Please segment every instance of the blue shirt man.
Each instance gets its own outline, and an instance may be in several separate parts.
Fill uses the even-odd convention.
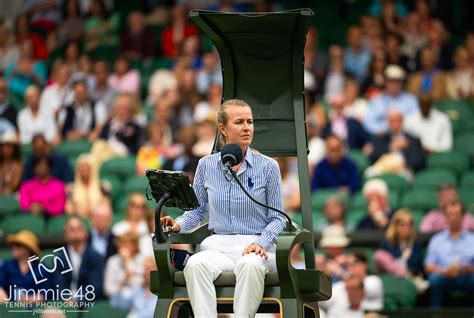
[[[383,94],[372,99],[370,103],[368,112],[364,122],[364,126],[369,133],[374,134],[382,134],[388,132],[388,125],[386,120],[389,110],[395,109],[402,113],[404,117],[419,110],[419,104],[417,98],[413,95],[402,91],[403,86],[403,82],[405,78],[405,72],[399,65],[388,65],[384,73],[386,81],[385,86],[385,90]]]
[[[433,236],[429,243],[424,263],[430,284],[430,297],[431,307],[436,308],[441,308],[443,304],[445,293],[454,290],[463,290],[466,294],[470,296],[471,301],[465,305],[469,306],[472,305],[472,295],[474,291],[474,234],[462,229],[462,222],[464,214],[464,208],[460,202],[452,202],[445,206],[443,211],[450,229],[441,232]]]
[[[362,44],[362,29],[356,25],[352,25],[348,30],[347,35],[347,39],[349,46],[345,49],[344,56],[344,60],[345,70],[351,74],[356,77],[359,82],[363,82],[366,76],[371,59],[371,54],[369,50],[365,48]]]

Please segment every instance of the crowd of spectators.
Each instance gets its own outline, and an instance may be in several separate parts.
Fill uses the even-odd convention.
[[[155,297],[148,292],[149,270],[153,268],[150,234],[153,229],[151,212],[144,194],[131,193],[125,205],[120,207],[100,173],[103,164],[114,158],[135,158],[137,176],[143,176],[147,167],[186,171],[192,179],[199,159],[211,152],[215,135],[216,111],[222,96],[222,74],[218,52],[185,17],[189,9],[186,5],[159,5],[160,1],[144,1],[134,10],[123,12],[114,7],[113,0],[30,1],[10,18],[0,20],[0,195],[17,197],[21,210],[48,220],[64,215],[69,216],[64,228],[64,238],[74,271],[55,279],[60,287],[74,289],[93,284],[98,298],[108,298],[113,306],[129,309],[136,314],[153,309],[147,300]],[[322,31],[310,25],[304,50],[305,90],[311,188],[313,195],[329,189],[335,191],[325,202],[314,228],[324,234],[319,244],[323,250],[316,260],[318,267],[334,275],[333,299],[321,305],[328,317],[339,317],[383,309],[383,285],[375,273],[387,273],[412,280],[420,294],[427,293],[427,305],[443,307],[446,291],[460,289],[472,294],[474,286],[473,217],[462,204],[456,187],[448,184],[439,188],[439,208],[424,215],[418,230],[413,212],[391,202],[392,191],[381,177],[385,174],[398,175],[409,185],[432,154],[453,150],[454,133],[450,117],[436,108],[438,102],[448,99],[473,102],[474,96],[474,32],[466,30],[462,43],[455,47],[443,20],[433,16],[429,0],[416,0],[412,9],[401,1],[374,1],[359,22],[347,28],[345,46],[340,38],[326,49],[319,46],[318,37]],[[27,257],[39,253],[37,238],[27,231],[9,237],[14,260],[0,264],[0,297],[9,284],[27,288],[34,286],[25,266]],[[285,208],[294,218],[300,212],[299,189],[295,158],[278,158],[282,174]],[[351,244],[345,233],[364,230],[384,231],[386,236],[371,261],[366,255],[345,249]],[[205,8],[221,10],[271,11],[279,7],[269,1],[257,1],[247,6],[226,1]],[[60,151],[60,145],[82,141],[90,144],[90,151],[73,158]],[[350,201],[360,195],[363,201],[363,213],[354,225],[349,223]],[[417,237],[418,232],[434,234],[425,253]],[[351,155],[358,152],[370,165],[364,171]],[[369,273],[369,262],[374,262],[375,272]]]

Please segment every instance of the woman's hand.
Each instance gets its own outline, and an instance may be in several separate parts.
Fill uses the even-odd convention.
[[[180,226],[172,217],[168,216],[164,216],[163,218],[160,218],[160,223],[163,227],[170,226],[171,226],[171,231],[174,232],[179,232],[180,230]]]
[[[244,249],[242,253],[242,255],[251,254],[249,253],[254,253],[259,256],[263,257],[264,259],[268,259],[268,255],[264,249],[259,245],[255,243],[252,244]]]

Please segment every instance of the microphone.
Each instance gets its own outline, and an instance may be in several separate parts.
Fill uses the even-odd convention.
[[[240,147],[236,144],[227,144],[222,148],[221,155],[221,159],[224,165],[225,166],[229,166],[231,167],[236,165],[242,161],[243,157],[242,151]]]
[[[234,166],[242,161],[243,157],[241,147],[235,144],[225,144],[221,151],[221,159],[225,167],[227,167],[238,184],[243,191],[252,201],[261,206],[275,211],[281,214],[286,218],[287,222],[286,227],[286,231],[291,232],[295,229],[292,222],[290,218],[285,212],[262,203],[253,198],[244,187],[241,182],[236,173],[231,167]]]

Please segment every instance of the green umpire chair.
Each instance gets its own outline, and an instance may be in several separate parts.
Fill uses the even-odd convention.
[[[196,10],[189,13],[189,17],[213,42],[220,54],[223,76],[223,100],[236,98],[246,100],[252,107],[255,127],[254,138],[251,146],[258,151],[269,156],[297,156],[301,197],[302,227],[295,224],[296,230],[282,232],[276,241],[276,252],[277,272],[271,272],[266,276],[264,296],[259,312],[278,312],[283,317],[319,317],[317,302],[329,299],[331,295],[332,277],[315,269],[312,217],[307,158],[307,139],[305,125],[305,109],[303,89],[303,51],[309,18],[314,14],[309,8],[282,12],[268,13],[228,13]],[[165,244],[153,244],[158,271],[152,272],[151,290],[159,296],[154,317],[172,317],[177,315],[175,308],[189,301],[183,272],[177,270],[171,265],[170,244],[191,244],[197,247],[210,234],[206,223],[191,232],[171,235]],[[232,303],[234,295],[235,277],[234,273],[222,273],[215,282],[219,313],[232,313]],[[298,244],[303,244],[305,255],[305,269],[295,269],[290,262],[291,250]],[[217,141],[214,147],[214,152],[220,151]],[[217,132],[216,141],[220,137]]]

